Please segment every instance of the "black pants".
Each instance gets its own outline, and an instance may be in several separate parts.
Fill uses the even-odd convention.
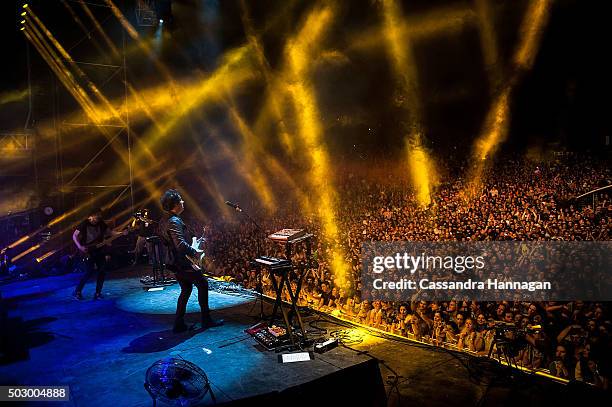
[[[88,257],[84,262],[85,268],[85,273],[78,284],[75,292],[81,293],[83,288],[86,283],[93,275],[97,273],[96,288],[96,293],[101,293],[104,282],[107,263],[105,257],[107,256],[101,252],[96,253],[90,253]]]
[[[197,272],[184,271],[175,271],[176,278],[181,288],[181,292],[178,298],[176,313],[175,325],[184,323],[184,318],[188,301],[191,295],[194,284],[198,290],[198,301],[200,306],[202,321],[204,321],[209,317],[208,294],[208,283],[207,279]]]

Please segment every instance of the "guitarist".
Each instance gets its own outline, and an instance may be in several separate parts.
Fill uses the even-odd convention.
[[[85,273],[78,284],[73,295],[77,300],[83,300],[82,290],[87,281],[97,272],[96,290],[94,300],[101,299],[102,295],[101,291],[103,287],[107,263],[110,258],[101,248],[95,248],[96,245],[104,241],[105,237],[112,235],[112,236],[123,234],[120,232],[111,231],[108,226],[102,219],[102,210],[98,208],[92,210],[86,220],[81,223],[73,233],[73,240],[78,249],[85,257],[85,262],[86,269]]]
[[[208,300],[208,281],[203,275],[193,270],[190,262],[186,256],[197,257],[203,257],[202,251],[189,245],[186,234],[186,226],[180,216],[184,209],[184,202],[178,191],[171,189],[164,193],[160,200],[162,208],[166,212],[160,221],[158,233],[168,250],[168,255],[166,261],[166,267],[175,273],[176,278],[181,288],[177,303],[176,315],[173,329],[174,333],[184,332],[189,329],[184,320],[187,304],[195,284],[198,290],[198,300],[201,312],[202,329],[223,325],[223,320],[213,320],[210,315]]]

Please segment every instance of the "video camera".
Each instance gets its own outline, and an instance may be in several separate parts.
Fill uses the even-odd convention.
[[[493,329],[495,329],[495,337],[498,339],[511,339],[515,340],[523,337],[528,334],[533,334],[538,332],[542,330],[542,325],[527,325],[526,327],[522,327],[518,326],[514,323],[509,323],[501,321],[494,321]]]

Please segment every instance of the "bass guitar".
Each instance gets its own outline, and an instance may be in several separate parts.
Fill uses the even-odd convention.
[[[129,226],[126,226],[121,232],[120,234],[114,235],[107,238],[98,243],[94,243],[87,245],[85,245],[86,251],[81,253],[84,259],[88,259],[92,252],[94,252],[103,247],[111,244],[115,240],[120,237],[127,235],[129,230]]]

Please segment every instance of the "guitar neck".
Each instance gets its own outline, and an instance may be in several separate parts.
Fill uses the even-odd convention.
[[[96,248],[100,248],[112,242],[123,235],[121,234],[118,235],[109,237],[109,238],[103,240],[103,241],[96,244],[91,245],[88,247]]]

